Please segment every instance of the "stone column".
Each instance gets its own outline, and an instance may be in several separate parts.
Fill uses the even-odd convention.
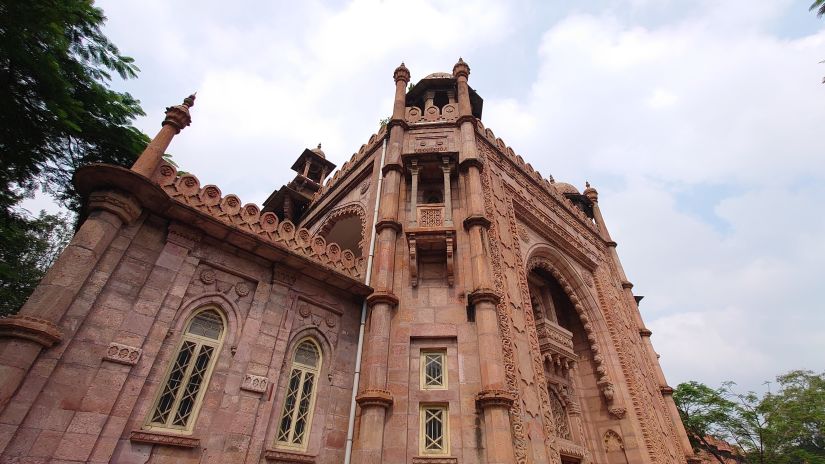
[[[98,261],[116,236],[124,223],[130,223],[140,215],[141,207],[133,197],[118,191],[98,191],[90,195],[88,207],[90,214],[66,248],[60,255],[18,314],[0,320],[0,412],[4,409],[43,348],[49,348],[62,341],[62,332],[58,326],[60,321],[94,269]]]
[[[361,409],[360,429],[353,461],[362,464],[378,464],[382,462],[382,451],[384,447],[384,428],[387,409],[393,405],[393,396],[387,389],[387,373],[390,327],[394,309],[398,304],[398,299],[393,293],[396,246],[398,235],[402,229],[398,219],[401,177],[403,169],[401,163],[401,150],[405,127],[404,119],[406,87],[410,77],[409,70],[402,64],[393,72],[396,86],[393,115],[390,122],[388,149],[383,175],[382,197],[376,229],[377,239],[372,281],[375,292],[366,299],[370,310],[369,331],[366,335],[364,356],[362,362],[362,388],[356,399]]]
[[[501,341],[498,325],[497,306],[501,298],[492,290],[492,282],[485,242],[490,224],[489,218],[485,218],[481,176],[482,163],[478,157],[475,141],[474,119],[471,112],[468,83],[469,67],[460,59],[453,69],[453,74],[457,81],[459,104],[459,120],[461,136],[460,166],[466,189],[468,215],[463,222],[469,236],[469,252],[471,264],[471,280],[474,290],[468,294],[468,301],[475,309],[479,354],[479,359],[483,360],[480,371],[481,389],[477,397],[477,402],[483,413],[487,460],[488,464],[502,464],[515,462],[509,410],[515,399],[514,393],[507,391]]]
[[[444,220],[445,226],[453,226],[452,211],[451,185],[450,183],[451,169],[450,160],[447,156],[442,159],[442,166],[444,189],[444,203],[445,213]]]
[[[410,210],[411,220],[409,221],[410,227],[417,228],[417,204],[419,176],[419,168],[417,160],[411,160],[410,173],[411,171],[411,187]]]
[[[195,96],[194,94],[186,98],[181,105],[175,105],[166,109],[166,116],[162,124],[162,128],[151,142],[150,142],[131,168],[134,171],[148,178],[152,177],[155,171],[160,164],[163,155],[171,142],[172,138],[184,128],[191,124],[191,118],[188,109],[194,106]]]
[[[655,374],[672,422],[677,432],[681,447],[686,457],[689,462],[698,462],[695,456],[672,396],[673,390],[667,383],[656,353],[650,340],[651,331],[645,327],[635,298],[632,291],[633,285],[627,278],[620,261],[616,249],[617,244],[611,238],[598,204],[598,192],[588,183],[583,193],[592,202],[594,218],[601,237],[607,243],[609,252],[622,283],[623,295],[631,306],[636,309],[632,313],[634,317],[639,334],[647,356],[656,370]]]

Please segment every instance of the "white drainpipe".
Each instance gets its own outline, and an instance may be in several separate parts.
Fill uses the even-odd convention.
[[[344,464],[351,464],[356,406],[356,398],[360,379],[361,363],[366,320],[367,316],[367,305],[366,298],[362,305],[358,339],[352,391],[348,422],[345,457]],[[378,174],[375,205],[373,214],[372,229],[372,233],[367,261],[365,284],[369,287],[371,279],[371,274],[375,250],[376,236],[375,228],[378,218],[383,179],[382,171],[384,166],[387,141],[388,135],[384,137]]]

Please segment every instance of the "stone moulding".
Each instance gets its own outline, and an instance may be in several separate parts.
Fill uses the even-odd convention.
[[[50,321],[34,317],[17,314],[0,319],[0,337],[25,339],[36,342],[44,347],[49,348],[59,343],[62,339],[62,333],[58,327]]]
[[[315,463],[315,456],[280,450],[274,450],[270,449],[265,451],[264,457],[268,461],[278,464],[298,464]]]
[[[135,220],[141,213],[142,209],[139,202],[131,195],[122,191],[112,190],[102,190],[93,192],[89,195],[88,202],[88,208],[90,211],[99,210],[104,210],[116,215],[125,223],[129,224]]]
[[[362,407],[369,406],[376,406],[388,408],[393,404],[393,398],[390,391],[379,389],[369,389],[361,392],[356,398],[357,403]]]
[[[104,360],[127,365],[136,365],[139,360],[142,353],[141,349],[113,342],[109,344],[109,345],[103,357]]]
[[[147,431],[132,431],[129,438],[131,442],[138,443],[144,443],[186,448],[196,448],[200,446],[200,439],[192,437],[171,435]]]
[[[420,456],[412,458],[412,464],[457,464],[458,461],[456,457],[438,456]]]
[[[244,390],[260,393],[262,393],[266,391],[268,387],[268,379],[265,377],[249,374],[245,374],[242,384],[240,388]]]

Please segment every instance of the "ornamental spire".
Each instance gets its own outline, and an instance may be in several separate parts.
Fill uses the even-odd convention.
[[[167,107],[161,130],[147,146],[135,162],[131,170],[146,177],[152,177],[155,171],[160,164],[163,155],[170,144],[173,137],[183,129],[191,124],[191,118],[189,110],[195,104],[196,92],[183,99],[183,104]]]

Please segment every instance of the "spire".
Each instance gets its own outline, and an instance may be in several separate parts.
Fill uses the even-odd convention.
[[[409,69],[405,65],[403,61],[394,71],[393,78],[396,83],[399,81],[403,81],[407,84],[410,80],[410,73]]]
[[[166,109],[165,117],[162,123],[162,128],[137,159],[131,170],[146,177],[151,177],[159,165],[163,155],[171,142],[172,138],[184,128],[191,124],[191,118],[189,110],[194,105],[196,94],[195,92],[184,99],[182,104],[168,107]]]
[[[322,150],[321,147],[322,146],[321,143],[318,143],[317,148],[310,150],[311,151],[316,154],[325,159],[326,159],[325,154]]]
[[[460,57],[456,63],[453,68],[453,77],[457,78],[462,75],[466,78],[468,78],[470,73],[470,68],[464,60]]]

